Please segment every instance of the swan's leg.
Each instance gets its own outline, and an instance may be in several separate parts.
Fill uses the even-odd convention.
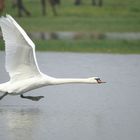
[[[23,94],[21,94],[20,97],[22,98],[29,99],[33,101],[38,101],[42,98],[44,98],[44,96],[23,96]]]
[[[1,97],[0,95],[0,100],[1,100],[6,96],[8,95],[8,92],[4,93]]]

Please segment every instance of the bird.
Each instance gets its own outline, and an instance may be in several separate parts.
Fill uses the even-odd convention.
[[[5,51],[6,57],[5,64],[5,68],[9,75],[9,81],[0,84],[0,92],[3,94],[0,96],[0,100],[2,100],[5,96],[10,95],[20,95],[20,97],[34,101],[38,101],[43,98],[45,97],[43,96],[28,96],[22,95],[25,93],[31,90],[33,90],[42,87],[52,85],[66,84],[75,83],[96,84],[106,83],[99,78],[100,77],[80,78],[57,78],[49,76],[41,72],[38,65],[35,52],[35,45],[24,30],[15,20],[12,16],[7,14],[8,15],[0,17],[0,25],[3,37],[3,39],[5,43]]]

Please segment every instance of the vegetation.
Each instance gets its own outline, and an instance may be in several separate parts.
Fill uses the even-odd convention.
[[[96,7],[91,5],[92,0],[83,1],[83,4],[79,6],[74,6],[74,0],[61,0],[61,5],[57,8],[58,16],[54,16],[52,11],[50,7],[48,7],[47,16],[41,16],[41,9],[40,0],[23,0],[28,10],[29,9],[31,13],[31,17],[26,17],[18,18],[16,9],[11,9],[11,0],[6,0],[6,8],[3,14],[8,13],[14,16],[24,29],[29,32],[48,32],[63,31],[92,32],[104,33],[105,32],[140,32],[140,0],[129,0],[125,1],[119,0],[116,1],[112,0],[103,0],[103,7]],[[35,40],[37,46],[41,46],[36,50],[65,51],[88,52],[99,52],[122,53],[140,53],[140,41],[127,41],[119,40],[121,41],[99,40],[86,39],[82,40],[51,40],[47,41],[41,40]],[[0,49],[2,49],[1,44],[3,43],[0,39]]]
[[[53,51],[68,52],[66,51],[73,52],[81,52],[98,53],[113,53],[130,54],[140,54],[140,41],[118,41],[100,40],[47,40],[49,41],[41,40],[38,40],[34,41],[36,45],[36,50],[41,51]],[[4,46],[3,42],[0,42],[0,50],[4,50]]]
[[[82,40],[72,41],[74,40],[66,41],[50,40],[48,41],[37,41],[36,44],[37,44],[36,49],[42,51],[46,50],[49,51],[59,51],[64,52],[68,51],[75,52],[81,52],[98,53],[122,53],[129,54],[131,53],[136,54],[140,53],[140,45],[139,47],[140,41],[117,41],[99,40]]]
[[[112,0],[106,0],[102,1],[104,2],[103,7],[96,7],[91,5],[92,0],[89,0],[83,1],[83,5],[79,6],[75,6],[74,4],[74,0],[61,0],[61,5],[57,7],[58,15],[59,16],[53,16],[52,10],[51,9],[49,5],[48,7],[47,14],[46,18],[41,15],[41,7],[40,0],[24,0],[25,5],[29,11],[29,8],[32,15],[29,19],[29,17],[18,18],[18,16],[17,19],[22,26],[28,31],[61,31],[80,31],[113,32],[140,32],[140,1],[138,0],[129,0],[125,1],[119,0],[116,1]],[[16,9],[12,9],[11,4],[11,0],[7,0],[6,3],[6,8],[3,14],[8,13],[14,16],[14,17],[17,16],[17,10]]]

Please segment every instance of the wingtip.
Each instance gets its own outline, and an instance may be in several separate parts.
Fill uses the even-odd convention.
[[[16,22],[12,16],[8,14],[6,14],[6,18],[11,22],[15,22],[14,23]]]
[[[6,17],[5,16],[1,16],[0,19],[0,26],[2,26],[6,19]]]
[[[0,19],[1,20],[5,18],[4,16],[1,16]]]
[[[7,18],[11,17],[11,15],[7,14],[6,15]]]
[[[0,18],[0,26],[1,26],[5,18],[6,17],[2,16]]]
[[[1,16],[0,19],[6,19],[4,18],[13,19],[11,15],[9,14],[4,15],[6,16]]]
[[[0,16],[0,19],[4,19],[8,18],[9,19],[13,19],[11,15],[9,14],[4,15],[6,16]]]
[[[5,18],[6,20],[6,16],[1,16],[0,18],[0,22],[4,20]]]
[[[7,14],[5,16],[1,16],[0,19],[0,27],[2,28],[3,25],[10,26],[11,24],[10,23],[14,22],[14,21],[11,15]]]

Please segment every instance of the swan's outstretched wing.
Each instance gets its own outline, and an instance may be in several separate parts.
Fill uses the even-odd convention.
[[[22,79],[32,77],[37,75],[41,73],[40,72],[36,59],[35,52],[35,46],[34,44],[25,32],[18,24],[10,15],[5,16],[7,17],[1,17],[0,20],[0,24],[5,42],[6,60],[6,69],[9,74],[11,79]]]

